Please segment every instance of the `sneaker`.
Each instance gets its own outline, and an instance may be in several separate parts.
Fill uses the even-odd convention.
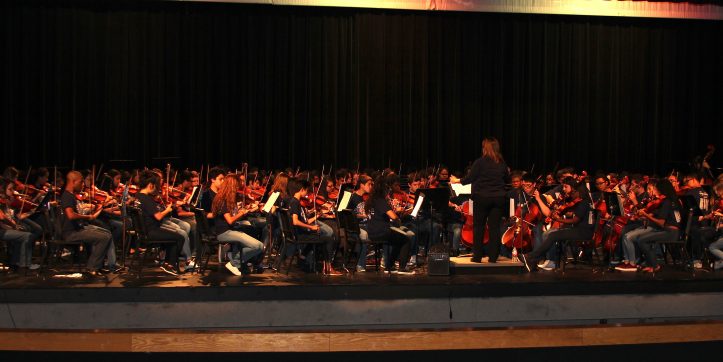
[[[225,265],[226,269],[227,269],[233,274],[237,276],[241,276],[242,273],[241,272],[238,268],[232,265],[231,262],[227,262]]]
[[[723,268],[723,260],[718,260],[714,262],[714,270],[718,270],[722,268]]]
[[[178,274],[176,270],[171,264],[165,262],[160,265],[160,269],[164,272],[170,275],[177,276]]]
[[[402,275],[414,275],[416,271],[408,269],[403,269],[398,271],[397,270],[397,274]]]
[[[615,270],[623,272],[633,272],[637,271],[637,266],[632,264],[628,262],[623,262],[623,263],[616,266],[615,269]]]
[[[543,270],[547,271],[551,271],[555,269],[557,267],[555,262],[550,260],[548,260],[544,265],[540,267]]]
[[[693,263],[693,267],[696,269],[702,269],[703,267],[702,262],[699,260],[694,260]]]
[[[196,264],[195,260],[192,259],[191,261],[186,264],[185,269],[186,272],[195,270],[196,266]]]
[[[408,263],[408,265],[412,265],[416,266],[417,262],[417,257],[416,255],[412,255],[409,260]]]
[[[40,265],[38,264],[30,264],[28,267],[29,270],[36,270],[40,268]]]
[[[546,261],[537,264],[538,268],[540,268],[546,270],[550,270],[549,268],[550,264],[554,265],[555,263],[551,260],[544,260]]]
[[[366,268],[363,266],[357,265],[356,268],[356,272],[366,272]]]

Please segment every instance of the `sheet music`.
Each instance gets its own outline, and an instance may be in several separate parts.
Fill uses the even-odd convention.
[[[415,205],[411,214],[411,216],[416,218],[419,211],[424,200],[424,194],[420,194],[417,198],[416,204]]]
[[[463,185],[455,183],[451,184],[450,184],[452,188],[456,195],[460,195],[471,194],[471,184]]]
[[[263,210],[265,213],[269,213],[276,202],[280,194],[280,192],[276,191],[277,192],[272,193],[264,206]]]
[[[341,201],[339,204],[337,211],[341,211],[345,209],[347,209],[350,199],[352,195],[353,194],[348,191],[344,191],[344,193]]]

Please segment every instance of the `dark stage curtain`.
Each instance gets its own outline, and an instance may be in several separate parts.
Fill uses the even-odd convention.
[[[722,22],[510,14],[424,12],[141,1],[13,1],[0,4],[2,164],[45,166],[96,165],[112,159],[135,159],[137,164],[160,165],[167,163],[158,157],[175,157],[174,166],[199,168],[202,163],[224,163],[232,168],[242,162],[267,167],[365,166],[409,169],[442,162],[460,169],[479,156],[482,136],[499,137],[509,165],[522,169],[549,170],[557,163],[589,169],[663,171],[687,161],[723,135]]]

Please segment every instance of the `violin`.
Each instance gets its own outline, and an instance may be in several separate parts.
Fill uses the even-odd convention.
[[[13,200],[9,201],[9,206],[13,209],[20,213],[30,212],[38,208],[39,205],[37,203],[33,202],[31,197],[27,195],[18,193],[17,191],[14,191],[14,196]]]
[[[582,198],[578,197],[568,202],[563,202],[557,205],[557,206],[552,212],[553,215],[564,215],[568,213],[578,204],[582,201]],[[552,223],[551,228],[560,228],[562,225],[562,223],[558,221],[553,222],[552,215],[545,219],[547,224]]]

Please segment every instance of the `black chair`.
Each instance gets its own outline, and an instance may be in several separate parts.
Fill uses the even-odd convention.
[[[160,246],[164,245],[175,244],[177,241],[169,240],[150,240],[148,237],[148,232],[144,221],[142,212],[139,208],[133,207],[128,207],[127,210],[132,222],[132,226],[138,247],[147,249],[143,253],[143,257],[139,259],[139,263],[137,273],[139,280],[141,277],[144,264],[146,264],[149,255],[152,254],[154,249],[156,250],[155,255],[158,256]],[[129,269],[132,269],[132,265]]]
[[[194,214],[201,243],[201,251],[199,256],[199,260],[202,264],[198,271],[202,276],[207,268],[211,255],[212,255],[211,250],[223,243],[218,241],[215,233],[211,230],[205,210],[197,208],[193,208],[192,210]],[[207,251],[208,253],[205,262],[203,259]]]
[[[351,210],[345,209],[336,213],[337,219],[338,233],[340,244],[344,251],[342,264],[344,269],[349,270],[346,266],[350,261],[351,251],[354,250],[360,239],[361,232],[357,218],[354,215]],[[358,255],[357,260],[351,265],[354,266],[358,262],[358,258],[363,256]],[[362,257],[366,258],[366,254]],[[354,267],[351,269],[355,271]]]
[[[318,255],[317,250],[319,245],[322,245],[326,242],[321,239],[319,235],[311,235],[302,239],[298,239],[293,227],[290,214],[288,209],[277,209],[277,216],[280,223],[282,238],[282,243],[281,248],[277,257],[276,266],[277,271],[281,271],[281,263],[286,254],[288,248],[303,244],[312,244],[314,248],[314,254]],[[298,257],[296,252],[291,257],[289,261],[286,274],[288,275],[292,264],[295,257]],[[315,261],[312,265],[313,270],[316,271],[315,265]]]
[[[63,238],[62,233],[62,226],[65,219],[65,215],[62,211],[60,206],[55,205],[50,207],[48,225],[50,229],[50,235],[46,240],[43,256],[42,269],[50,270],[52,266],[51,263],[53,253],[58,261],[62,260],[62,252],[64,248],[68,248],[78,252],[82,244],[82,240],[72,241],[68,241]],[[78,271],[83,272],[83,265],[79,255],[75,255],[73,260],[77,260]]]

